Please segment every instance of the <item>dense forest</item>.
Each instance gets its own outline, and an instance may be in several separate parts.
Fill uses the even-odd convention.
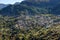
[[[59,4],[60,0],[23,0],[25,1],[20,2],[22,3],[18,2],[14,4],[4,5],[3,3],[3,5],[1,3],[0,7],[0,40],[60,40],[60,5],[59,7],[60,3]],[[1,4],[2,6],[4,7],[1,7]]]
[[[10,16],[12,17],[6,16],[4,16],[0,15],[0,40],[60,40],[60,16],[56,16],[51,14],[43,14],[31,16],[27,15],[28,16],[21,14],[20,16],[16,17]]]

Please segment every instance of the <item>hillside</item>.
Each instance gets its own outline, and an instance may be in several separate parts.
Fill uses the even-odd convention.
[[[60,0],[26,0],[22,1],[20,4],[20,2],[16,2],[15,4],[9,4],[9,5],[5,7],[3,5],[4,9],[3,7],[0,11],[0,40],[60,40]]]
[[[4,4],[0,4],[0,10],[6,7],[8,6]]]
[[[48,14],[39,14],[41,15],[30,16],[26,15],[28,16],[22,15],[18,17],[14,17],[2,16],[0,14],[0,40],[60,40],[60,17],[54,15]],[[58,20],[59,20],[59,21],[58,22]]]
[[[59,4],[59,0],[52,1],[53,0],[47,1],[47,0],[43,2],[43,1],[38,2],[39,0],[37,2],[33,2],[32,1],[30,2],[30,1],[26,1],[26,0],[21,2],[21,3],[18,3],[18,4],[13,4],[13,5],[10,5],[2,9],[2,10],[0,10],[0,13],[1,15],[16,16],[21,14],[21,12],[27,12],[27,14],[29,14],[30,15],[31,14],[31,15],[34,15],[36,13],[36,14],[44,14],[44,13],[50,13],[50,14],[53,14],[56,15],[57,12],[58,12],[58,14],[57,15],[60,15],[59,13],[59,9],[58,8],[55,8],[56,6],[59,7],[58,3]],[[57,11],[54,11],[54,9],[56,9]],[[53,12],[56,12],[56,13]],[[47,1],[47,2],[46,1]]]

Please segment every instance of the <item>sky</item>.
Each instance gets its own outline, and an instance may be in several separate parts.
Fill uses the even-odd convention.
[[[24,0],[0,0],[0,5],[1,3],[6,4],[14,4],[16,2],[20,2]]]

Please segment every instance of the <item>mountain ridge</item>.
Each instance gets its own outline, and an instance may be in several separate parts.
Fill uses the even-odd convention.
[[[30,2],[25,0],[25,1],[20,2],[22,3],[17,3],[17,5],[13,4],[12,6],[10,3],[10,5],[6,7],[1,10],[0,9],[0,14],[3,15],[13,16],[20,15],[22,11],[23,12],[27,12],[28,14],[32,14],[32,15],[36,13],[36,14],[39,13],[40,14],[41,13],[45,13],[43,12],[48,13],[46,12],[53,14],[57,14],[52,12],[56,12],[52,9],[55,9],[55,5],[56,7],[59,3],[60,6],[59,2],[60,2],[59,0],[55,0],[53,3],[53,0],[49,2],[44,2],[36,3]],[[60,15],[59,13],[58,11],[58,15]],[[50,4],[50,2],[51,2],[51,3]],[[55,2],[55,3],[54,4],[54,2]],[[58,10],[58,9],[57,8],[57,10]],[[42,12],[42,10],[43,10],[43,11]],[[48,11],[45,11],[46,10]],[[50,10],[51,10],[51,11],[50,12]]]
[[[4,4],[0,4],[0,9],[2,9],[8,6]]]

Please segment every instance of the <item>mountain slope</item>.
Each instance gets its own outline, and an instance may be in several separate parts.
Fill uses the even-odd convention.
[[[8,5],[3,4],[0,4],[0,9],[1,9],[7,6]]]
[[[47,10],[46,9],[33,6],[29,6],[26,4],[21,4],[17,5],[10,5],[0,11],[0,14],[5,15],[14,16],[22,14],[22,12],[25,13],[29,15],[34,15],[36,13],[45,13],[43,12],[47,13]]]
[[[0,14],[3,15],[14,16],[21,15],[23,13],[27,15],[33,15],[43,13],[48,13],[55,14],[58,12],[55,13],[54,12],[56,11],[52,10],[56,8],[54,7],[57,6],[59,4],[60,0],[52,0],[45,2],[47,1],[43,1],[39,0],[41,1],[37,0],[37,3],[36,0],[33,2],[33,0],[28,0],[30,1],[24,0],[26,1],[23,1],[20,3],[15,4],[17,5],[13,4],[15,5],[10,5],[6,7],[1,10],[0,9]],[[60,15],[59,12],[58,13],[58,15]],[[56,9],[59,11],[58,9],[60,8]]]
[[[58,15],[60,15],[60,3],[53,8],[52,9],[52,13]]]

